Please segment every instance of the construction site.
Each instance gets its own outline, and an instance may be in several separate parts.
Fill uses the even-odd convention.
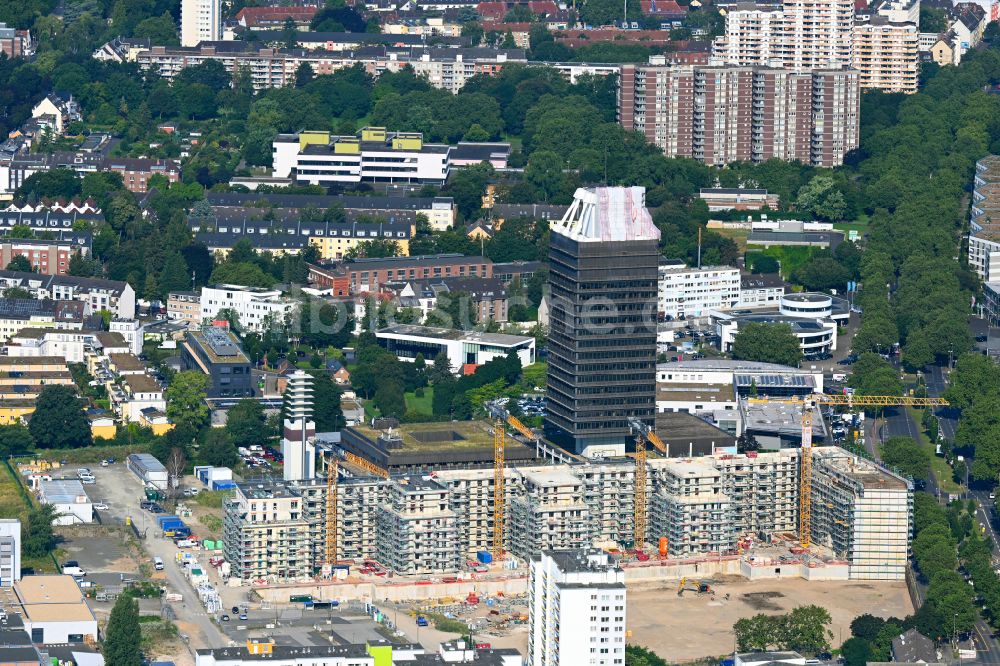
[[[806,558],[802,577],[901,580],[904,576],[912,518],[912,486],[907,479],[837,447],[816,447],[810,451],[808,547],[798,537],[803,510],[801,449],[687,458],[647,457],[640,469],[632,459],[552,464],[504,464],[498,485],[494,469],[448,469],[421,474],[373,475],[344,460],[328,468],[339,477],[262,484],[241,483],[225,507],[225,548],[234,576],[253,584],[302,582],[334,577],[336,565],[374,561],[395,575],[433,575],[469,572],[469,562],[489,565],[494,570],[516,570],[542,551],[602,546],[636,566],[630,577],[660,577],[653,570],[702,558],[717,559],[716,571],[756,577],[793,574]],[[639,469],[643,488],[636,493],[636,476]],[[494,500],[499,486],[503,499],[499,507]],[[785,556],[778,567],[764,566]],[[785,550],[768,555],[772,546]]]
[[[224,507],[225,558],[231,564],[232,584],[254,584],[263,596],[309,586],[327,598],[408,600],[525,593],[527,563],[545,552],[597,547],[612,556],[627,583],[663,585],[668,581],[693,581],[692,595],[711,595],[710,576],[739,576],[752,582],[791,577],[815,581],[903,581],[912,531],[912,481],[878,464],[835,446],[812,446],[826,431],[824,415],[897,405],[938,406],[945,401],[928,398],[823,393],[821,376],[770,364],[720,363],[657,369],[655,331],[637,324],[632,312],[656,302],[659,231],[644,208],[642,188],[607,188],[597,192],[581,189],[563,220],[552,225],[549,285],[553,288],[544,428],[533,430],[507,411],[504,401],[486,402],[484,420],[405,424],[379,419],[343,429],[338,439],[316,443],[309,376],[300,371],[290,376],[283,432],[284,479],[241,483]],[[779,432],[766,441],[768,450],[738,452],[739,418],[728,432],[696,417],[711,401],[689,399],[690,383],[733,382],[732,405],[718,405],[726,416],[759,406]],[[572,305],[597,297],[627,306],[600,311],[600,327],[589,327]],[[672,439],[671,424],[694,422],[710,432],[698,442]],[[672,384],[657,395],[657,382]]]

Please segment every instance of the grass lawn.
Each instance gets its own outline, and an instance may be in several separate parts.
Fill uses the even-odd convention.
[[[737,245],[740,253],[745,253],[747,246],[747,239],[750,231],[746,229],[711,229],[710,231],[716,232],[722,236],[732,239]]]
[[[8,465],[4,464],[0,470],[0,516],[11,517],[15,517],[25,511],[28,507],[22,494],[18,481]]]
[[[953,480],[953,470],[944,458],[934,455],[935,445],[931,443],[927,435],[920,425],[921,421],[922,411],[912,407],[907,407],[910,415],[918,425],[918,442],[931,453],[931,468],[940,488],[943,492],[959,494],[965,491],[965,487]]]
[[[747,265],[752,265],[755,257],[760,255],[771,256],[780,263],[780,273],[783,278],[788,279],[797,268],[809,262],[814,254],[821,249],[817,247],[785,246],[773,246],[766,249],[762,246],[754,246],[747,249],[745,260]]]
[[[855,222],[840,222],[833,225],[835,230],[845,232],[845,239],[847,238],[848,232],[853,230],[858,232],[859,236],[864,236],[866,232],[870,221],[867,215],[862,213]]]
[[[412,392],[405,393],[405,400],[407,411],[411,411],[432,415],[433,387],[424,387],[423,392],[423,396],[418,397]]]

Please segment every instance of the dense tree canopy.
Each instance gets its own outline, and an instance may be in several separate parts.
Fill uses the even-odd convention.
[[[763,362],[776,363],[793,366],[797,366],[802,356],[798,339],[789,325],[783,324],[773,324],[750,322],[741,327],[733,342],[733,358]]]
[[[32,414],[29,423],[30,434],[39,448],[77,448],[89,446],[92,442],[90,423],[84,411],[84,404],[71,387],[60,385],[49,385],[44,387],[37,398],[35,410]]]

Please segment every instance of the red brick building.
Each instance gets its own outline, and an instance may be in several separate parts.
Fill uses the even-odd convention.
[[[493,274],[493,263],[489,258],[478,256],[469,257],[457,254],[443,254],[371,259],[360,259],[331,266],[309,265],[309,282],[318,288],[331,289],[333,296],[345,296],[379,292],[384,284],[393,281],[416,280],[449,277],[468,277],[491,278]]]
[[[619,120],[626,129],[638,131],[670,157],[690,157],[711,165],[721,166],[736,161],[796,160],[816,166],[832,167],[841,165],[846,153],[858,146],[860,93],[858,71],[842,69],[815,70],[803,72],[762,67],[719,66],[682,66],[656,62],[649,65],[623,65],[620,78]]]
[[[172,160],[166,160],[143,158],[124,158],[112,157],[107,160],[107,170],[121,173],[125,187],[132,192],[147,192],[149,178],[155,174],[164,175],[171,183],[179,181],[180,175],[180,167],[179,162]]]
[[[23,57],[31,54],[33,51],[30,32],[26,30],[19,30],[7,27],[6,23],[0,23],[0,52],[10,58]]]
[[[84,248],[71,242],[28,239],[5,239],[0,239],[0,267],[6,267],[15,256],[23,256],[27,258],[33,268],[41,275],[67,275],[70,259],[78,252],[85,252]]]

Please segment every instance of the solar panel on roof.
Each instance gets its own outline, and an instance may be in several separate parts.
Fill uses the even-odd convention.
[[[209,346],[215,354],[221,357],[236,356],[239,354],[239,350],[227,333],[223,330],[218,328],[207,328],[204,332],[204,336]]]

